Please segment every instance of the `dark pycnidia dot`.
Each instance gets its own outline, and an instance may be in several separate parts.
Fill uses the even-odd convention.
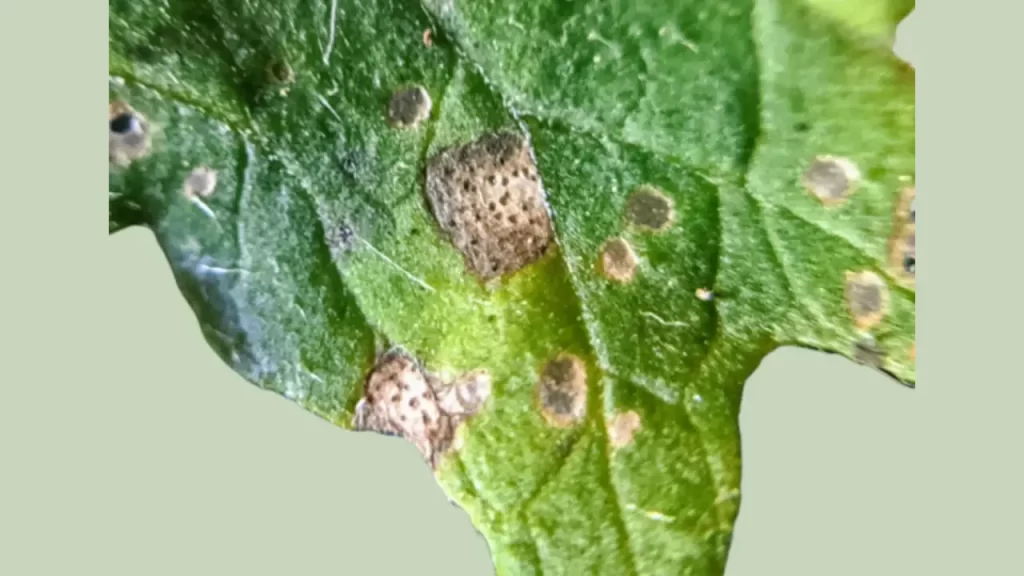
[[[110,122],[110,130],[117,134],[125,134],[136,129],[137,125],[137,121],[133,115],[129,113],[123,113],[114,117]]]

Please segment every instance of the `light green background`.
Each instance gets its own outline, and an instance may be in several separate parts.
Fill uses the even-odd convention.
[[[103,149],[107,51],[105,1],[80,0],[57,3],[5,2],[0,10],[2,154],[2,384],[0,388],[0,575],[121,575],[492,574],[488,551],[463,512],[449,504],[412,447],[399,440],[338,430],[284,400],[241,381],[207,347],[150,233],[135,229],[107,238]],[[997,6],[1022,12],[1015,2],[923,0],[901,29],[896,50],[918,67],[918,188],[921,192],[918,389],[912,391],[838,357],[788,348],[769,356],[747,385],[743,408],[744,495],[727,576],[954,575],[1024,574],[1021,547],[1024,477],[1024,389],[1018,253],[1022,188],[1020,17],[999,13]]]

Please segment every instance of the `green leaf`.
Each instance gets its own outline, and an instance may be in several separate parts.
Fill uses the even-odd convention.
[[[110,0],[110,231],[141,224],[153,230],[210,346],[243,377],[339,425],[402,435],[419,446],[443,487],[488,539],[499,574],[722,574],[738,508],[741,466],[738,415],[743,384],[767,353],[783,344],[812,347],[870,364],[909,386],[914,382],[915,289],[913,279],[914,71],[891,54],[892,34],[913,3],[809,0],[657,0],[650,2],[446,0]]]

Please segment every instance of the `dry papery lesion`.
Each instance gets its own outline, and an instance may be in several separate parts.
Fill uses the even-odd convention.
[[[426,367],[406,350],[392,349],[380,356],[365,380],[364,396],[357,403],[352,424],[354,429],[372,431],[402,437],[414,444],[430,465],[436,470],[444,454],[459,449],[458,427],[483,409],[491,394],[491,376],[486,369],[473,370],[446,381]]]
[[[552,243],[554,234],[536,165],[525,136],[514,132],[486,133],[473,141],[443,150],[428,161],[426,176],[426,195],[433,214],[442,232],[463,256],[469,272],[484,282],[512,274],[540,259]]]
[[[366,378],[362,397],[356,404],[352,425],[355,430],[370,431],[401,437],[414,444],[428,463],[436,470],[444,456],[461,448],[460,427],[482,411],[490,400],[492,391],[492,376],[486,368],[479,368],[451,377],[444,377],[426,367],[420,360],[404,349],[394,348],[380,355]],[[535,386],[536,408],[549,425],[559,428],[571,428],[583,423],[587,416],[587,370],[582,358],[572,354],[558,353],[540,367]],[[634,413],[618,419],[616,441],[625,446],[638,424]]]

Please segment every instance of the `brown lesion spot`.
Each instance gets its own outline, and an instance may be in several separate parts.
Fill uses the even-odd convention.
[[[120,101],[109,102],[109,162],[115,166],[124,167],[149,154],[151,145],[150,125],[143,115],[124,102]]]
[[[625,215],[628,222],[638,228],[645,230],[659,232],[664,230],[671,226],[675,219],[675,210],[673,200],[661,190],[651,185],[644,185],[639,187],[631,193],[627,200],[625,208]]]
[[[843,202],[855,191],[861,180],[861,174],[856,165],[850,159],[828,155],[822,155],[814,158],[804,173],[801,181],[805,188],[825,205],[835,205]]]
[[[569,354],[562,354],[547,363],[542,370],[537,387],[538,399],[541,411],[548,422],[557,427],[570,427],[582,421],[586,415],[587,384],[585,363],[579,357]]]
[[[394,92],[390,100],[388,108],[388,121],[393,126],[403,128],[414,127],[429,118],[433,104],[429,94],[424,86],[418,85],[413,85],[401,88]]]
[[[622,448],[632,443],[634,435],[641,427],[641,421],[639,415],[634,411],[630,410],[625,412],[616,414],[608,421],[607,430],[610,442],[613,448]]]
[[[880,275],[870,270],[846,273],[845,296],[848,308],[858,330],[865,331],[871,329],[880,322],[887,312],[889,294],[887,285]]]
[[[469,271],[483,282],[516,272],[542,257],[553,240],[552,226],[543,195],[538,172],[526,139],[520,134],[502,132],[485,135],[472,142],[442,151],[428,162],[426,177],[426,193],[432,212],[442,231],[462,254]]]
[[[889,241],[888,266],[891,274],[903,285],[913,287],[916,280],[916,224],[915,187],[909,187],[902,190],[894,215],[892,232]]]
[[[459,378],[453,383],[446,383],[430,372],[410,355],[401,351],[390,351],[381,356],[367,378],[363,397],[356,406],[352,426],[357,430],[366,430],[403,437],[414,444],[431,466],[436,469],[443,455],[455,448],[456,432],[460,424],[479,412],[490,395],[491,387],[490,375],[484,370],[473,371]]]
[[[286,95],[296,80],[296,74],[294,70],[287,61],[282,58],[273,58],[268,63],[265,70],[266,81],[270,89],[275,89],[280,96]]]
[[[284,59],[276,58],[271,60],[267,66],[267,76],[271,83],[280,86],[285,86],[294,82],[295,78],[295,73],[291,66]]]
[[[611,238],[602,247],[598,265],[600,273],[606,278],[615,282],[624,283],[631,281],[634,277],[638,266],[638,258],[631,245],[624,238]]]

